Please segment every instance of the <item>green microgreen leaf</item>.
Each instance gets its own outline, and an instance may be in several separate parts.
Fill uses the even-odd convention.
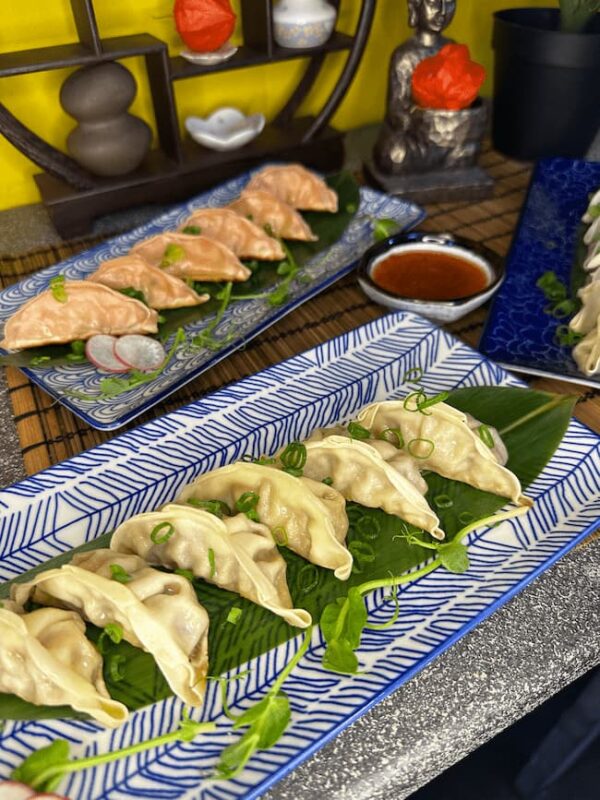
[[[467,548],[460,540],[456,539],[448,543],[443,543],[438,546],[438,553],[441,564],[451,572],[460,574],[466,572],[469,567],[469,558]]]

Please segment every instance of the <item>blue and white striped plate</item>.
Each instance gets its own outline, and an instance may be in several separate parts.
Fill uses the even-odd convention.
[[[87,362],[46,368],[26,368],[22,371],[36,384],[91,426],[98,429],[113,430],[123,426],[226,357],[304,302],[319,293],[352,270],[363,253],[373,243],[371,218],[393,218],[401,230],[412,228],[426,216],[420,207],[399,198],[391,197],[368,188],[361,188],[360,208],[339,241],[313,258],[302,270],[311,279],[310,283],[294,282],[290,288],[290,300],[282,307],[271,307],[265,299],[255,299],[236,303],[227,310],[215,333],[222,339],[232,334],[232,341],[218,352],[192,346],[188,341],[206,326],[206,319],[186,325],[188,343],[181,345],[164,371],[154,381],[139,385],[115,397],[102,399],[79,397],[77,393],[99,395],[99,382],[104,375]],[[128,233],[120,235],[91,249],[36,273],[0,292],[0,327],[25,302],[47,288],[50,278],[62,273],[71,280],[81,280],[93,273],[104,260],[125,255],[135,243],[163,231],[177,229],[197,207],[226,205],[238,196],[251,174],[246,173],[171,209],[157,218]]]
[[[399,313],[391,314],[224,389],[0,492],[0,580],[7,580],[118,525],[128,517],[171,500],[194,476],[250,453],[270,452],[293,439],[306,437],[316,426],[330,426],[348,418],[369,402],[403,394],[402,377],[411,367],[422,366],[427,392],[476,385],[521,385],[517,379],[421,317]],[[558,452],[526,493],[537,500],[530,514],[471,536],[471,566],[465,575],[437,571],[403,587],[400,618],[386,631],[366,631],[358,654],[365,671],[350,678],[322,670],[323,645],[316,630],[310,650],[283,686],[292,703],[293,717],[289,729],[273,749],[256,754],[237,780],[218,782],[208,780],[221,750],[234,739],[222,711],[215,682],[210,684],[201,717],[218,723],[217,733],[190,742],[165,746],[113,764],[73,775],[59,789],[72,798],[115,800],[127,797],[196,800],[254,798],[410,677],[509,599],[597,526],[600,515],[600,438],[573,420]],[[74,757],[123,747],[177,728],[182,703],[173,698],[137,711],[119,731],[107,732],[93,722],[71,721],[7,722],[0,734],[0,779],[28,754],[59,736],[70,741]],[[300,645],[296,639],[251,661],[249,674],[229,686],[234,708],[241,709],[256,701]],[[387,617],[390,610],[382,591],[367,598],[371,615]]]

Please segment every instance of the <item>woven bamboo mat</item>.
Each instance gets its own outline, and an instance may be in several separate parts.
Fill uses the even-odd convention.
[[[299,308],[251,342],[247,346],[196,379],[122,430],[130,428],[175,409],[223,386],[251,374],[380,316],[385,310],[365,298],[352,274]],[[110,438],[111,434],[90,428],[36,387],[19,370],[8,368],[7,380],[26,471],[31,474],[83,451]],[[421,227],[432,232],[451,232],[482,242],[502,255],[507,252],[530,177],[530,166],[507,160],[489,149],[482,158],[482,164],[496,180],[494,196],[487,201],[474,203],[464,202],[431,205],[427,207],[428,217]],[[0,259],[0,281],[5,287],[32,272],[61,260],[97,243],[97,238],[38,251],[20,258]],[[533,387],[556,392],[581,394],[576,415],[595,430],[600,431],[600,392],[587,390],[554,380],[538,379],[531,381]],[[477,345],[488,308],[484,307],[448,327],[452,332],[472,346]]]

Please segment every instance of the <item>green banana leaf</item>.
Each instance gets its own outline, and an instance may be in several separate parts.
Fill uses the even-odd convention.
[[[328,183],[338,193],[339,209],[336,214],[311,212],[305,212],[303,216],[319,239],[315,242],[287,242],[288,247],[299,266],[305,265],[308,260],[336,243],[341,237],[358,209],[360,202],[360,189],[354,177],[349,172],[341,172],[326,179]],[[0,356],[0,366],[32,367],[37,366],[41,368],[70,364],[72,352],[70,345],[54,345],[34,348]],[[164,320],[159,326],[159,338],[164,341],[179,328],[205,318],[212,318],[219,306],[220,301],[212,297],[210,301],[200,306],[161,311],[161,316]],[[248,281],[236,285],[234,294],[247,294],[267,291],[275,286],[281,279],[277,272],[278,262],[260,262]],[[213,284],[218,291],[222,284]],[[35,364],[38,359],[45,359],[42,363]]]
[[[551,458],[562,438],[570,420],[575,398],[510,387],[474,387],[454,391],[447,402],[501,431],[510,456],[508,465],[520,479],[524,488],[534,480]],[[369,580],[401,574],[429,558],[432,552],[399,536],[408,528],[404,522],[381,511],[348,504],[351,525],[348,538],[349,544],[360,541],[362,554],[350,579],[342,584],[330,571],[311,565],[285,548],[280,548],[288,567],[288,583],[295,606],[307,609],[317,622],[324,607],[338,597],[345,596],[349,588]],[[196,579],[194,583],[199,600],[207,609],[210,619],[209,647],[211,675],[218,676],[297,635],[298,631],[267,611],[237,596]],[[169,695],[170,691],[151,656],[123,642],[119,644],[107,643],[105,655],[105,679],[111,696],[136,709]],[[452,499],[452,507],[436,509],[450,540],[465,523],[464,514],[475,520],[490,515],[506,504],[506,500],[430,473],[426,478],[429,486],[427,497],[435,505],[435,498],[444,494]],[[11,695],[0,695],[0,719],[34,719],[74,716],[73,710],[34,707]],[[116,655],[125,655],[124,676],[114,681],[111,664]],[[54,559],[19,579],[29,578],[34,572],[60,565],[72,557],[72,551]],[[107,546],[111,534],[106,534],[76,550]],[[227,620],[233,606],[243,611],[236,625]],[[88,634],[92,640],[98,637],[98,630],[89,625]],[[11,584],[4,584],[0,589],[0,597],[7,596]],[[429,537],[421,532],[422,541]]]

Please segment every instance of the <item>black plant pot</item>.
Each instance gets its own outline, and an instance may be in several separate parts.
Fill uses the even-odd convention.
[[[493,116],[493,142],[498,150],[517,159],[532,159],[550,156],[582,157],[586,153],[600,126],[600,13],[596,15],[583,33],[564,33],[559,30],[559,11],[554,9],[524,8],[500,11],[495,14],[493,41],[495,56]]]

